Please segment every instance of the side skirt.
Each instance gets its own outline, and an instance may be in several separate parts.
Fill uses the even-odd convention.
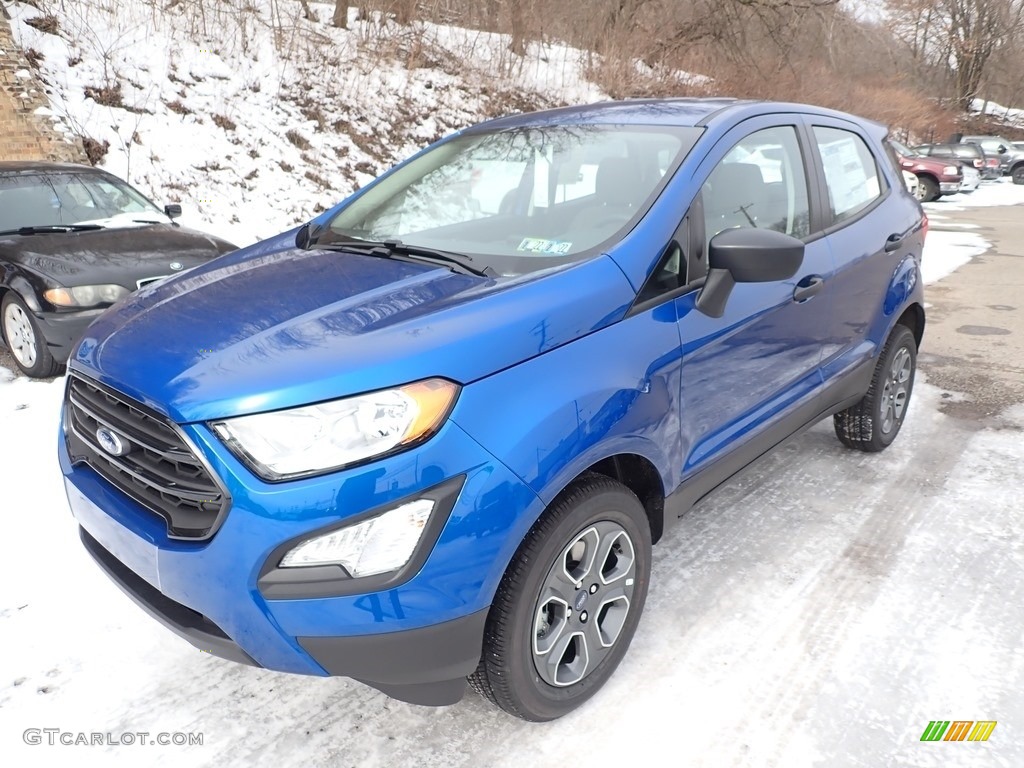
[[[666,498],[664,516],[666,530],[694,506],[715,490],[746,469],[756,463],[758,459],[803,433],[819,421],[859,402],[869,388],[876,361],[872,358],[862,362],[847,373],[827,383],[821,394],[782,419],[749,442],[717,460],[686,480]]]

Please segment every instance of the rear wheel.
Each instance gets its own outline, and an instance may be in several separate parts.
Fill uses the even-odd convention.
[[[930,202],[940,198],[940,189],[938,183],[932,177],[921,175],[917,177],[919,181],[918,188],[918,199],[922,202]]]
[[[650,572],[651,535],[646,514],[636,496],[621,484],[600,474],[588,474],[579,479],[556,499],[527,535],[503,578],[488,617],[481,663],[469,679],[473,688],[508,713],[532,721],[551,721],[575,709],[597,692],[610,677],[629,647],[645,602]]]
[[[40,378],[54,376],[61,366],[52,357],[36,321],[22,299],[14,291],[10,291],[4,296],[0,311],[4,340],[19,368],[28,376]]]
[[[858,403],[834,415],[834,427],[838,439],[848,447],[868,452],[877,452],[883,450],[891,444],[899,432],[907,412],[912,392],[916,369],[917,347],[913,333],[905,326],[897,324],[879,357],[868,392]]]

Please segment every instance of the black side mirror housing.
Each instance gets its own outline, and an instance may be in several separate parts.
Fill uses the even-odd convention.
[[[182,215],[182,208],[180,204],[166,204],[164,210],[165,214],[172,220],[178,218]]]
[[[1000,144],[997,149],[998,154],[1005,154],[1008,152],[1008,148],[1004,145]]]
[[[721,232],[712,239],[709,246],[709,274],[696,302],[697,309],[711,317],[721,317],[724,313],[726,303],[736,283],[771,282],[785,280],[794,276],[802,263],[805,247],[803,242],[788,235],[773,230],[750,228],[737,228]]]

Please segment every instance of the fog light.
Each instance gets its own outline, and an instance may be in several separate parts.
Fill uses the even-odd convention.
[[[408,562],[423,532],[435,503],[428,499],[419,499],[402,505],[370,519],[306,540],[288,552],[281,560],[280,567],[288,568],[337,564],[342,566],[354,577],[368,576],[397,570]]]

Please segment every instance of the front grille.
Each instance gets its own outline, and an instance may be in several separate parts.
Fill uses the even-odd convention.
[[[84,462],[111,484],[165,521],[169,538],[199,540],[211,537],[227,512],[230,500],[223,488],[176,427],[162,416],[125,396],[76,375],[70,375],[66,396],[68,449],[73,463]],[[120,450],[101,447],[99,433],[104,431],[111,434],[122,445]]]

